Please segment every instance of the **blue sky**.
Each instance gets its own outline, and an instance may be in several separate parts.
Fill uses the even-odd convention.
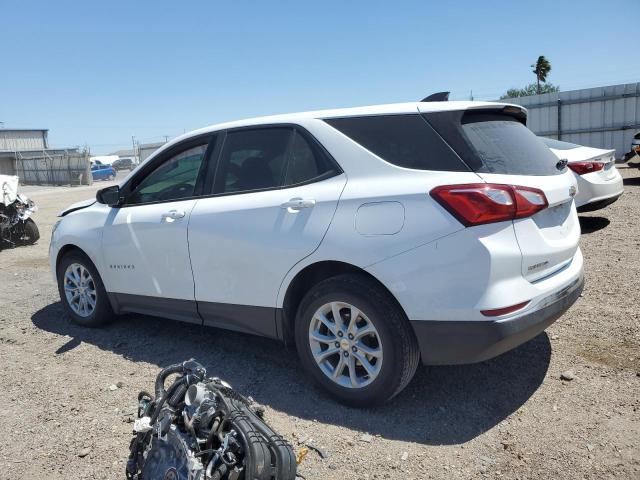
[[[418,100],[431,92],[451,90],[453,99],[467,99],[471,89],[477,99],[494,99],[511,87],[520,87],[535,80],[529,66],[541,53],[549,58],[553,67],[549,80],[564,90],[640,80],[637,34],[627,20],[638,16],[638,0],[522,1],[344,1],[127,1],[0,1],[0,119],[7,128],[48,128],[51,146],[89,145],[95,155],[130,146],[132,134],[142,142],[158,141],[209,124],[246,117],[305,110]]]

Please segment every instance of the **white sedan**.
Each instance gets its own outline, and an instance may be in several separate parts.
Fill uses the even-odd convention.
[[[624,190],[622,177],[615,166],[615,150],[599,149],[548,138],[540,137],[543,141],[559,159],[568,161],[568,166],[575,174],[578,185],[578,192],[575,198],[576,205],[579,212],[594,211],[605,207],[615,202],[622,194]]]

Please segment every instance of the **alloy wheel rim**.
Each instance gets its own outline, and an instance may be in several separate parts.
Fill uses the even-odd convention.
[[[309,343],[314,360],[325,376],[335,383],[343,387],[353,389],[365,387],[374,381],[380,373],[383,360],[383,350],[381,338],[374,325],[366,315],[355,306],[345,302],[331,302],[321,306],[313,315],[309,328]]]
[[[89,271],[82,265],[78,263],[72,263],[66,269],[63,282],[65,296],[69,306],[75,314],[85,318],[91,315],[95,309],[97,298],[97,293],[94,281]]]

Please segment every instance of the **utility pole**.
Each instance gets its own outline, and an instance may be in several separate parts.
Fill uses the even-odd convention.
[[[474,99],[472,90],[470,90],[470,101],[473,101]]]
[[[134,162],[136,157],[137,159],[136,151],[135,136],[132,135],[132,151],[134,158]]]
[[[164,135],[164,139],[166,144],[168,141],[168,137],[169,139],[168,135]]]

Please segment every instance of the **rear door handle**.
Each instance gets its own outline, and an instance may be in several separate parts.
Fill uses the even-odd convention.
[[[314,208],[316,201],[313,199],[294,198],[280,205],[281,208],[286,209],[292,212],[296,212],[306,208]]]
[[[169,211],[164,213],[161,215],[163,221],[168,222],[172,222],[179,219],[183,218],[186,214],[184,211],[172,210]]]

